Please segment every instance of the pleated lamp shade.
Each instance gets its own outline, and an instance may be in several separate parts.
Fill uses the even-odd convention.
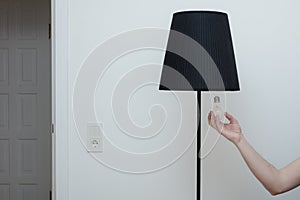
[[[226,13],[213,11],[186,11],[174,13],[173,15],[167,47],[164,60],[164,64],[161,77],[159,90],[184,90],[207,91],[232,91],[239,90],[239,84],[233,47],[229,23],[228,17]],[[175,71],[182,75],[185,80],[174,75],[171,71]]]

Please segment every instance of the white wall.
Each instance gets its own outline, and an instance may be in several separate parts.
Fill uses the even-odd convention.
[[[159,2],[126,1],[71,1],[70,2],[70,59],[69,82],[69,104],[79,102],[82,106],[77,123],[82,122],[83,127],[74,123],[73,115],[77,113],[76,108],[70,108],[69,127],[69,200],[94,199],[117,200],[123,199],[140,200],[164,200],[168,199],[179,200],[195,200],[195,183],[196,179],[195,164],[196,152],[192,138],[186,142],[191,144],[183,156],[178,159],[173,165],[169,165],[173,160],[167,161],[171,157],[178,158],[174,153],[179,150],[182,154],[186,147],[182,148],[174,144],[167,145],[173,137],[184,146],[184,140],[189,139],[188,135],[194,135],[196,131],[196,103],[195,94],[191,93],[181,94],[184,101],[177,102],[175,96],[168,92],[158,92],[158,85],[164,52],[156,49],[144,49],[132,52],[120,57],[119,49],[132,50],[130,44],[135,43],[136,38],[121,40],[110,50],[110,43],[106,46],[105,42],[116,41],[117,35],[134,29],[148,27],[157,27],[166,28],[170,26],[171,13],[175,10],[166,5],[158,6]],[[118,83],[125,84],[129,87],[129,82],[140,79],[145,81],[141,83],[135,83],[134,87],[142,86],[145,82],[149,85],[142,87],[134,94],[132,99],[125,97],[116,99],[117,104],[129,103],[129,112],[132,118],[132,123],[142,126],[153,123],[154,129],[163,128],[158,136],[145,140],[136,139],[129,137],[120,130],[124,129],[131,134],[146,136],[154,134],[147,128],[139,132],[131,132],[125,128],[119,128],[113,117],[113,111],[111,105],[111,95],[117,94],[114,90]],[[86,124],[90,122],[96,122],[88,108],[93,103],[88,100],[93,99],[81,92],[73,99],[73,88],[81,80],[76,76],[82,74],[86,65],[85,59],[88,63],[97,65],[79,86],[87,90],[93,90],[87,82],[93,79],[94,75],[99,77],[99,83],[95,91],[95,111],[99,120],[103,125],[104,136],[103,153],[89,155],[82,144],[85,140]],[[162,110],[154,110],[154,116],[151,120],[149,111],[154,104],[161,104],[166,109],[167,119],[165,126],[160,125],[161,121],[156,119],[164,118]],[[123,83],[123,76],[129,77],[130,71],[155,62],[140,72],[132,71],[138,74],[127,82]],[[175,137],[180,121],[186,121],[188,127],[181,130],[179,136]],[[180,104],[190,110],[187,117],[182,117],[179,109]],[[126,104],[122,107],[116,108],[116,115],[120,116],[123,108],[127,111]],[[117,59],[110,65],[101,62],[111,56],[108,60]],[[157,36],[149,35],[140,39],[148,41]],[[156,153],[151,152],[164,148],[165,144],[167,152],[163,150]],[[165,46],[167,34],[160,45]],[[127,116],[123,116],[118,123],[122,123]],[[105,45],[105,51],[96,55]],[[158,168],[163,168],[149,174],[148,172]],[[135,153],[147,153],[139,156]],[[124,151],[134,152],[128,154]],[[135,92],[133,87],[130,92]],[[150,85],[148,81],[155,83]],[[143,48],[148,46],[138,46]],[[183,112],[188,111],[184,108]],[[145,69],[154,69],[149,71]]]
[[[256,0],[252,1],[223,1],[223,9],[229,11],[239,73],[241,92],[227,95],[227,110],[237,117],[242,126],[244,134],[249,141],[263,157],[279,168],[284,166],[300,156],[300,132],[298,128],[298,124],[300,107],[298,103],[300,99],[299,87],[300,83],[299,75],[300,71],[299,52],[298,48],[300,44],[300,25],[299,1],[294,0],[280,1],[263,1]],[[256,199],[273,199],[249,171],[235,147],[222,137],[215,149],[203,163],[203,200],[230,199],[241,199],[245,200]],[[287,200],[298,199],[300,195],[300,188],[274,198]],[[203,114],[209,110],[209,103],[203,102]],[[206,4],[212,7],[216,6],[221,2],[215,1]],[[203,124],[203,132],[209,128],[204,119]],[[208,100],[208,95],[203,95],[204,102]]]
[[[297,157],[300,151],[297,123],[299,116],[300,108],[297,103],[300,99],[300,95],[297,91],[299,67],[298,53],[300,25],[298,8],[299,4],[296,0],[278,1],[267,0],[263,1],[255,0],[246,2],[234,0],[186,1],[160,1],[156,0],[150,1],[107,1],[89,0],[85,1],[71,0],[68,7],[67,0],[57,2],[55,17],[65,20],[70,10],[69,23],[57,20],[57,39],[56,44],[67,51],[66,42],[70,39],[70,58],[69,63],[63,62],[68,56],[59,51],[55,52],[56,57],[57,92],[57,124],[57,155],[56,159],[58,200],[104,199],[108,200],[121,199],[193,199],[194,188],[192,188],[194,171],[194,149],[190,148],[180,160],[170,167],[155,173],[139,175],[132,175],[115,171],[101,164],[87,154],[75,130],[72,109],[72,92],[78,70],[90,52],[99,44],[121,32],[143,27],[152,27],[169,28],[172,13],[177,10],[196,9],[210,9],[223,10],[229,13],[239,73],[241,88],[241,92],[227,95],[227,110],[237,116],[243,128],[244,133],[254,147],[268,160],[278,167],[282,167]],[[271,197],[249,171],[234,146],[227,141],[221,138],[213,152],[203,162],[203,178],[202,199],[207,200],[228,199],[271,199]],[[136,57],[137,63],[146,62],[161,62],[162,54],[158,52],[146,52],[142,55],[133,53],[133,58],[124,62],[125,68],[129,70]],[[202,112],[202,132],[206,133],[208,129],[205,115],[210,108],[209,95],[203,93]],[[300,190],[298,189],[275,198],[291,200],[300,195]],[[61,84],[65,84],[69,80],[69,100],[66,104]],[[140,124],[149,122],[149,118],[141,112],[133,112],[137,116],[142,116]],[[65,65],[69,66],[69,79],[63,79],[61,75],[65,75]],[[169,110],[176,109],[177,105],[172,103]],[[69,104],[70,111],[61,106]],[[193,95],[189,97],[192,105],[194,100]],[[66,112],[70,114],[66,117],[60,116]],[[145,99],[155,99],[154,97],[144,96]],[[67,117],[69,121],[69,132],[66,122]],[[126,141],[118,141],[126,146]],[[162,97],[162,102],[169,100]],[[195,116],[191,112],[191,119]]]

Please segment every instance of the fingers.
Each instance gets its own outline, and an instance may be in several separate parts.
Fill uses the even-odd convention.
[[[208,119],[209,125],[216,129],[217,129],[216,120],[216,118],[213,112],[211,110],[208,116]]]
[[[220,117],[217,115],[216,117],[212,111],[210,111],[208,115],[208,119],[209,125],[213,127],[215,129],[216,129],[221,135],[224,130],[224,124],[220,121]]]
[[[211,125],[212,111],[210,111],[208,115],[208,119],[209,125]]]
[[[231,115],[227,112],[225,112],[225,116],[230,122],[231,123],[238,123],[238,121]]]

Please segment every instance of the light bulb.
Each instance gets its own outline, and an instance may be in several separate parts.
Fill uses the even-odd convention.
[[[221,105],[220,101],[220,97],[219,96],[215,96],[214,98],[213,107],[213,112],[216,117],[218,116],[220,120],[221,121],[222,121],[224,116],[224,112]]]

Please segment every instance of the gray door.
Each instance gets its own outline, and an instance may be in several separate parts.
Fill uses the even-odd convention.
[[[50,128],[51,116],[50,93],[50,41],[48,37],[48,27],[50,15],[50,6],[48,0],[0,0],[0,200],[48,200],[51,181],[51,139]]]

